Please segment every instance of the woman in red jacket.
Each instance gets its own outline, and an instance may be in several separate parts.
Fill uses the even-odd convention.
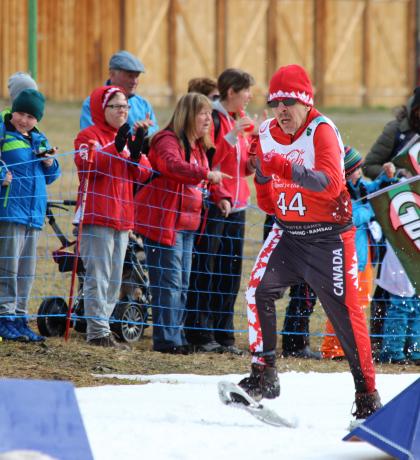
[[[78,195],[80,201],[88,170],[87,153],[89,142],[93,140],[96,144],[89,176],[80,247],[80,253],[86,271],[83,288],[85,314],[87,319],[87,340],[89,344],[108,347],[118,347],[112,336],[109,325],[109,318],[118,299],[124,259],[128,240],[128,231],[133,228],[134,215],[133,198],[134,183],[146,180],[150,175],[150,164],[145,156],[141,154],[138,144],[131,139],[127,119],[129,106],[124,90],[116,86],[104,86],[94,90],[90,97],[90,106],[94,125],[82,130],[75,140],[75,147],[78,152],[75,156],[75,161],[78,171],[80,183]],[[130,152],[125,145],[129,141]]]
[[[357,261],[351,203],[344,179],[344,149],[339,132],[332,122],[313,107],[313,89],[306,71],[296,64],[279,68],[270,81],[268,102],[275,116],[260,125],[257,147],[257,165],[256,184],[258,204],[262,210],[275,216],[275,223],[262,248],[252,271],[247,291],[249,335],[252,358],[251,375],[238,384],[254,398],[275,398],[281,393],[276,368],[276,316],[275,303],[290,285],[307,282],[318,296],[336,332],[349,363],[356,389],[356,419],[364,419],[381,407],[380,399],[375,387],[375,372],[372,361],[369,336],[363,312],[358,302],[357,279]]]
[[[135,196],[135,231],[143,237],[152,295],[153,339],[153,349],[162,353],[183,354],[189,353],[183,329],[184,322],[186,297],[189,281],[194,235],[200,224],[200,218],[206,182],[214,184],[219,183],[223,177],[230,177],[218,171],[210,171],[205,151],[211,147],[209,133],[212,123],[210,102],[206,96],[195,93],[189,93],[181,98],[167,127],[153,137],[148,156],[155,175],[154,179],[141,189]]]

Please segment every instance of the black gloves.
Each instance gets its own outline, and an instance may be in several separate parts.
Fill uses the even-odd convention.
[[[128,123],[124,123],[118,130],[114,141],[116,149],[119,153],[122,152],[125,146],[130,135],[130,126]]]
[[[140,126],[139,126],[135,133],[134,139],[130,136],[127,143],[130,154],[130,160],[137,163],[139,159],[144,147],[145,143],[145,139],[147,134],[147,130]]]

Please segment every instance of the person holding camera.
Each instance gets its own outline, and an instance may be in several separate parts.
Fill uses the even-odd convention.
[[[11,112],[4,112],[0,125],[0,186],[0,336],[5,340],[39,342],[45,339],[33,331],[28,325],[28,302],[34,279],[36,268],[36,247],[45,218],[47,199],[47,186],[56,180],[61,174],[59,165],[54,156],[56,149],[51,148],[45,135],[39,131],[36,126],[43,116],[45,103],[44,95],[34,89],[25,89],[13,100]]]
[[[80,253],[85,269],[83,289],[85,314],[87,323],[87,342],[92,345],[107,347],[125,348],[115,341],[110,331],[109,320],[118,299],[129,231],[133,228],[134,219],[133,196],[134,183],[141,182],[148,179],[150,175],[150,164],[146,156],[141,154],[145,131],[141,126],[135,126],[135,136],[131,137],[130,128],[127,122],[129,103],[123,88],[115,86],[103,86],[94,90],[90,97],[90,109],[94,124],[82,130],[75,139],[76,156],[75,161],[78,171],[80,183],[78,195],[78,209],[76,213],[76,222],[80,217],[80,212],[84,191],[87,183],[80,249]],[[92,155],[89,154],[89,145],[93,140],[96,145]]]

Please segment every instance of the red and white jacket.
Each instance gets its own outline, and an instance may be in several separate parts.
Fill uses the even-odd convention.
[[[213,109],[218,111],[220,122],[220,127],[218,130],[217,137],[214,141],[216,151],[212,161],[212,169],[221,171],[232,176],[232,179],[223,178],[223,186],[228,193],[232,206],[232,212],[243,210],[247,207],[250,195],[250,191],[246,177],[254,173],[254,169],[248,168],[251,145],[250,136],[241,133],[236,137],[232,136],[232,131],[235,124],[235,120],[225,109],[220,102],[213,103]]]
[[[351,200],[346,187],[344,173],[344,149],[338,130],[330,120],[312,108],[308,114],[307,120],[294,136],[284,133],[275,119],[266,120],[260,127],[257,148],[258,167],[255,181],[257,192],[257,199],[259,207],[268,214],[274,214],[282,227],[295,236],[316,236],[322,233],[341,231],[352,225]],[[270,169],[270,163],[276,155],[280,155],[292,164],[290,179],[267,173]]]
[[[92,118],[94,125],[84,129],[78,134],[74,142],[77,152],[74,158],[78,171],[80,183],[78,193],[78,205],[80,205],[83,190],[83,184],[88,171],[87,152],[89,141],[95,141],[97,146],[92,159],[93,163],[89,175],[89,179],[83,223],[110,227],[120,231],[128,230],[133,228],[134,220],[133,193],[135,183],[144,182],[151,174],[149,160],[142,154],[138,166],[129,161],[129,152],[125,148],[121,153],[117,152],[114,142],[117,131],[106,123],[102,106],[102,102],[105,91],[111,87],[105,86],[93,91],[90,98],[90,103]],[[76,213],[76,222],[78,217]]]

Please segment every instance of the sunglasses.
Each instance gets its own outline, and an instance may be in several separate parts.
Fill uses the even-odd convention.
[[[215,94],[211,96],[210,95],[210,99],[213,101],[216,101],[220,99],[220,95],[219,94]]]
[[[277,100],[273,100],[268,102],[267,104],[270,108],[274,108],[278,107],[280,103],[287,107],[295,105],[298,101],[297,99],[293,98],[283,98],[285,99]]]

